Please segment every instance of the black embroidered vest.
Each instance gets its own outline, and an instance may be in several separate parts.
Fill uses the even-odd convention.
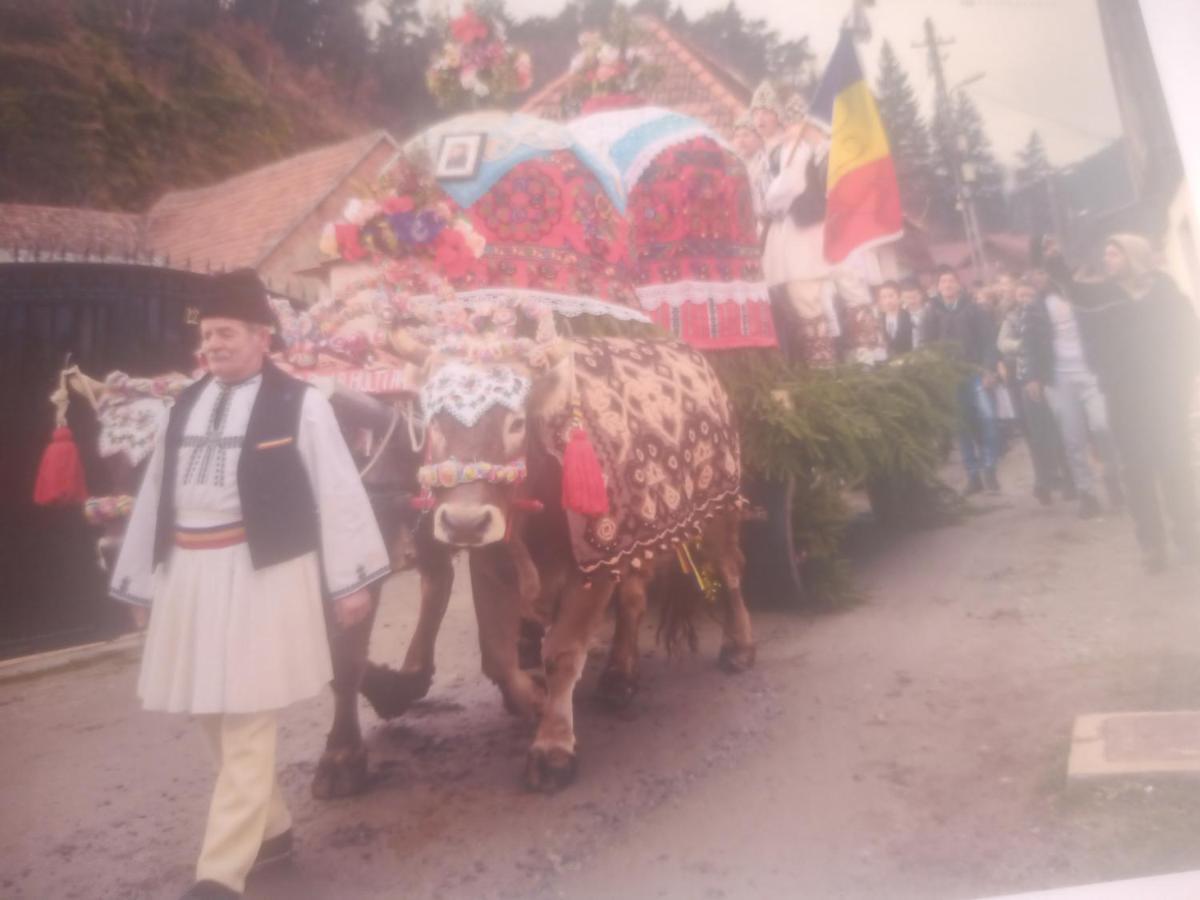
[[[298,431],[303,398],[308,385],[282,372],[268,360],[263,367],[261,385],[251,410],[238,465],[237,481],[250,555],[255,570],[296,558],[319,548],[319,529],[315,497],[298,449]],[[176,474],[183,434],[190,411],[212,376],[206,376],[183,391],[170,411],[166,432],[163,477],[156,523],[154,565],[167,561],[174,544]]]

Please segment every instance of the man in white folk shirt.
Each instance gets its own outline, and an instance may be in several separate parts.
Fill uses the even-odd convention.
[[[136,619],[148,626],[138,688],[145,709],[195,715],[213,749],[219,768],[194,884],[183,896],[190,899],[239,897],[253,865],[291,853],[291,820],[275,777],[278,710],[319,693],[332,676],[325,610],[332,627],[350,627],[370,614],[369,585],[390,573],[386,549],[366,495],[329,404],[320,393],[277,369],[267,357],[274,320],[262,284],[252,270],[216,276],[200,315],[201,352],[209,373],[183,391],[170,411],[143,480],[114,573],[111,596],[134,605]]]

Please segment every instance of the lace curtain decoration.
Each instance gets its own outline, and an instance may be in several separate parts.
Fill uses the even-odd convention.
[[[498,405],[515,412],[523,411],[530,387],[530,379],[508,366],[474,366],[453,360],[438,368],[421,389],[421,402],[426,422],[431,421],[438,413],[447,413],[466,427],[473,427],[488,409]]]

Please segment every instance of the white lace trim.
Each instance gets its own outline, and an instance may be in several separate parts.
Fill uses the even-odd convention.
[[[766,282],[746,282],[742,281],[728,282],[683,281],[675,283],[640,286],[635,290],[644,311],[651,312],[664,305],[675,308],[694,303],[705,304],[711,301],[718,303],[733,302],[742,305],[749,303],[768,302],[769,298]]]
[[[439,413],[447,413],[466,427],[473,427],[487,410],[498,404],[516,413],[523,410],[530,387],[530,380],[509,367],[499,366],[473,366],[457,361],[451,361],[435,370],[419,392],[426,423]]]

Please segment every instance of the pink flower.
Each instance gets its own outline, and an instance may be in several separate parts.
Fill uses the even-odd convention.
[[[472,10],[468,8],[462,15],[452,21],[450,25],[451,31],[458,42],[462,44],[469,44],[476,41],[488,39],[490,32],[490,28],[487,22]]]
[[[439,272],[452,279],[460,278],[468,274],[474,261],[474,256],[462,233],[457,228],[448,228],[440,232],[435,242],[435,259]]]
[[[413,199],[409,196],[391,196],[384,200],[382,206],[383,210],[389,214],[402,213],[411,211],[415,205]]]
[[[606,82],[617,77],[619,73],[618,66],[613,64],[602,64],[597,66],[593,77],[595,81],[601,83]]]

